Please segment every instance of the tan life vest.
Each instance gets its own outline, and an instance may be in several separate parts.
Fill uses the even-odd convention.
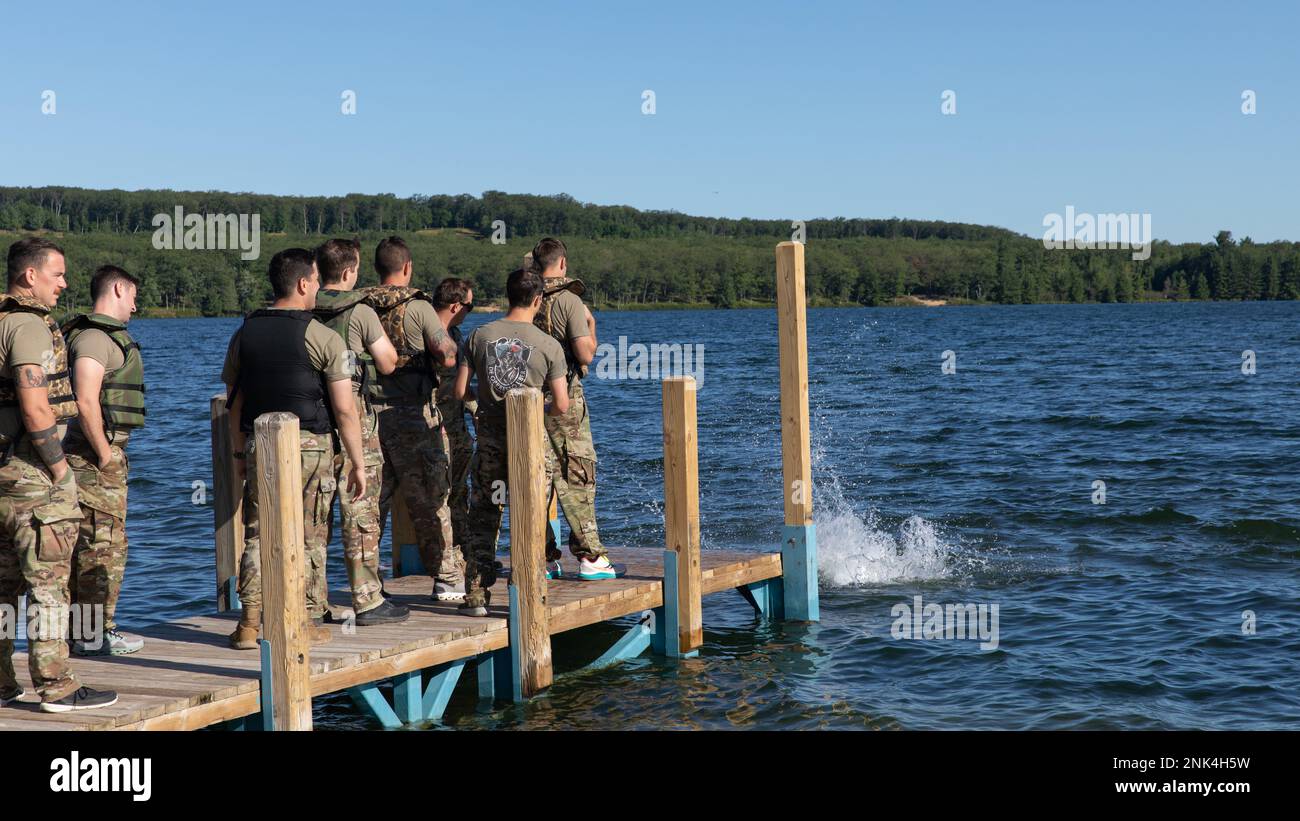
[[[585,284],[580,280],[567,277],[555,277],[543,279],[544,287],[541,305],[534,319],[535,326],[558,341],[565,355],[569,381],[576,375],[581,379],[587,376],[587,366],[579,364],[573,354],[570,340],[567,338],[566,328],[556,326],[553,314],[557,300],[555,296],[567,290],[580,297],[585,293]]]
[[[421,299],[432,303],[431,298],[421,290],[409,286],[380,285],[362,289],[364,301],[376,311],[386,335],[398,354],[397,364],[392,376],[406,373],[419,375],[428,389],[420,392],[422,399],[437,387],[437,378],[423,349],[417,350],[407,344],[404,323],[407,308],[412,300]],[[383,404],[412,397],[391,395],[391,387],[380,378],[368,383],[367,390],[373,402]]]
[[[77,416],[77,405],[70,380],[67,347],[58,323],[54,321],[49,307],[34,299],[5,293],[0,298],[0,319],[11,313],[26,312],[37,314],[45,321],[52,338],[52,362],[42,364],[46,374],[49,405],[59,423]],[[17,382],[10,376],[0,378],[0,407],[18,407]]]

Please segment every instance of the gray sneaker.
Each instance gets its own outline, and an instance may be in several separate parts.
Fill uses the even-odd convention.
[[[433,597],[436,601],[443,602],[462,602],[465,598],[465,588],[463,580],[455,582],[448,582],[439,580],[434,583]]]
[[[73,643],[72,650],[77,656],[124,655],[134,653],[142,649],[144,645],[144,640],[137,636],[113,629],[105,632],[101,642],[94,643],[78,640]]]

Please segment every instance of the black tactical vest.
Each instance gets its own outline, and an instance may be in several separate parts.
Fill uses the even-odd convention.
[[[240,330],[240,369],[235,391],[244,396],[240,425],[244,433],[251,433],[257,416],[272,412],[288,412],[298,416],[301,430],[325,435],[333,430],[332,418],[326,402],[326,387],[323,374],[312,365],[306,343],[307,330],[314,316],[310,311],[262,309],[248,316]]]

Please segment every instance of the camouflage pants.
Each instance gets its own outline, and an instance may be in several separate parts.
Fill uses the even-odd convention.
[[[438,405],[450,448],[450,491],[448,503],[450,508],[455,542],[463,547],[468,544],[468,526],[467,522],[469,490],[468,480],[474,444],[465,420],[464,405],[460,402],[446,402]]]
[[[334,448],[330,434],[318,434],[302,431],[300,435],[304,545],[306,562],[304,584],[306,607],[310,618],[318,618],[324,615],[327,605],[326,564],[330,507],[335,484],[333,473]],[[250,434],[246,440],[246,479],[244,491],[245,548],[240,561],[238,591],[244,611],[263,605],[258,512],[257,473],[255,437]]]
[[[68,664],[69,578],[81,512],[77,502],[76,481],[71,469],[60,484],[55,482],[37,457],[19,452],[0,471],[0,604],[7,619],[16,613],[19,595],[28,593],[28,661],[31,678],[42,701],[60,700],[80,687]],[[12,659],[17,624],[5,624],[0,632],[0,690],[17,684]]]
[[[79,605],[103,607],[103,623],[106,630],[116,629],[115,613],[127,561],[128,542],[126,532],[128,460],[124,448],[114,445],[110,448],[112,456],[108,467],[102,470],[98,466],[98,458],[84,440],[69,443],[67,455],[69,465],[75,474],[82,517],[73,563],[70,587],[71,602]]]
[[[544,422],[550,445],[547,455],[547,467],[562,511],[570,529],[569,547],[574,557],[594,559],[606,553],[598,534],[595,507],[596,483],[596,457],[585,396],[580,381],[571,382],[570,408],[565,414],[558,416],[545,415]]]
[[[490,600],[490,589],[496,580],[495,561],[496,549],[503,512],[508,498],[508,466],[507,431],[505,420],[487,420],[476,416],[475,425],[476,437],[475,448],[471,463],[471,487],[467,519],[469,539],[466,554],[466,604],[470,606],[485,606]]]
[[[353,464],[345,449],[334,457],[335,491],[338,495],[345,564],[352,594],[353,611],[358,614],[369,611],[382,603],[382,584],[379,560],[379,547],[381,539],[380,506],[383,461],[376,416],[370,414],[361,416],[367,489],[361,499],[354,499],[350,488],[344,489]],[[328,505],[332,507],[334,493],[330,493]],[[332,531],[332,510],[327,516]],[[326,541],[332,540],[332,533]]]
[[[444,582],[458,585],[463,577],[463,559],[455,541],[449,504],[450,486],[449,444],[435,405],[406,405],[376,406],[383,457],[383,476],[380,504],[381,524],[386,520],[394,492],[401,491],[416,534],[420,556],[427,573]]]

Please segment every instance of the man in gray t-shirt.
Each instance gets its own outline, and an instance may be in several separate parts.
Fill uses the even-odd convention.
[[[486,616],[491,587],[496,581],[495,552],[505,500],[508,465],[505,396],[513,388],[534,387],[553,395],[546,412],[551,415],[563,414],[569,407],[565,360],[560,344],[532,324],[541,301],[542,279],[537,273],[520,268],[510,275],[506,284],[510,307],[505,317],[477,328],[466,341],[467,360],[458,366],[455,394],[457,399],[465,397],[471,375],[476,375],[479,409],[475,419],[477,437],[468,514],[469,546],[466,558],[466,599],[460,610],[470,615]]]

